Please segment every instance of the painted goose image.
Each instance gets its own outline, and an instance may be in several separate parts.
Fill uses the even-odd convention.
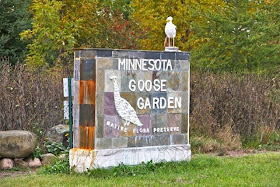
[[[117,112],[120,117],[125,120],[125,122],[124,126],[128,126],[131,122],[132,123],[138,126],[143,126],[138,117],[135,110],[134,109],[130,104],[130,103],[120,96],[120,94],[117,82],[117,77],[115,76],[113,76],[109,78],[113,81],[114,91],[114,101],[116,109]]]

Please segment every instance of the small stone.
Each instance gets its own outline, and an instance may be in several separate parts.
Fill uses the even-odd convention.
[[[141,51],[129,51],[129,58],[137,58],[142,59],[140,58],[145,58],[145,52]]]
[[[105,74],[104,70],[99,70],[98,68],[97,72],[97,76],[98,78],[96,80],[96,92],[103,92],[104,90]]]
[[[112,141],[112,147],[115,148],[123,148],[127,147],[128,139],[129,138],[113,138]]]
[[[112,56],[115,58],[129,58],[129,52],[127,51],[118,51],[114,50],[113,52],[112,50]]]
[[[170,135],[168,134],[160,134],[162,135],[157,135],[153,136],[152,140],[151,141],[151,145],[154,146],[169,145],[170,143]]]
[[[38,158],[34,158],[32,161],[32,158],[28,158],[26,161],[28,162],[28,166],[32,168],[37,168],[41,166],[42,165],[40,159]]]
[[[169,81],[168,79],[167,87],[172,89],[173,91],[177,91],[179,87],[180,83],[180,77],[181,75],[180,74],[182,73],[178,72],[171,72],[169,76]]]
[[[136,147],[140,147],[149,146],[151,143],[150,137],[148,136],[143,136],[145,137],[137,136],[139,137],[135,137],[135,139]]]
[[[53,159],[57,158],[56,157],[55,155],[51,153],[46,153],[48,154],[43,154],[42,157],[42,164],[43,166],[50,165]]]
[[[99,138],[103,138],[104,132],[104,116],[102,115],[97,115],[97,123],[98,121],[97,125],[98,124],[95,128],[96,128],[96,137]]]
[[[128,147],[135,147],[136,145],[135,137],[128,137]]]
[[[175,134],[170,136],[172,137],[171,142],[172,146],[174,144],[184,144],[185,142],[185,136],[182,134]]]
[[[100,69],[111,69],[113,66],[113,58],[97,58],[97,68]]]
[[[96,148],[99,149],[111,149],[112,147],[112,138],[96,138]]]
[[[7,170],[9,170],[13,168],[13,160],[8,158],[3,158],[2,160],[1,158],[0,165],[0,169]]]
[[[68,156],[65,154],[61,154],[61,156],[60,154],[58,158],[60,159],[64,159]]]
[[[21,157],[20,159],[14,159],[14,162],[16,167],[24,169],[28,168],[28,162],[24,161]]]

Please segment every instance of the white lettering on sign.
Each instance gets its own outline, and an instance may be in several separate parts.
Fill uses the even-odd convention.
[[[119,58],[118,61],[118,70],[127,70],[131,71],[132,70],[137,71],[135,70],[152,71],[161,71],[159,70],[166,71],[172,71],[173,69],[172,64],[170,59],[166,60],[167,59],[123,59]]]
[[[182,104],[182,100],[181,97],[167,97],[167,99],[164,97],[153,97],[150,101],[150,98],[146,98],[140,97],[137,100],[137,105],[138,109],[142,110],[143,109],[163,109],[167,107],[168,108],[172,109],[177,108],[181,108]]]
[[[137,133],[135,134],[141,133],[145,133],[143,134],[148,133],[150,132],[150,129],[148,128],[134,128],[133,131],[133,133]]]
[[[136,81],[133,79],[129,81],[129,90],[135,92],[136,90],[136,85],[135,87]]]
[[[127,133],[127,128],[119,124],[116,124],[112,122],[108,121],[106,121],[106,125],[114,129]],[[137,134],[141,133],[143,134],[150,133],[150,129],[148,128],[136,127],[138,128],[134,128],[133,127],[132,132]]]
[[[159,128],[153,128],[153,132],[155,133],[156,132],[162,132],[160,133],[165,132],[179,132],[180,130],[180,128],[178,127],[163,127]]]
[[[122,131],[123,132],[127,132],[127,128],[117,124],[113,123],[109,121],[108,122],[107,120],[106,125],[118,130]]]
[[[158,92],[159,91],[166,91],[166,86],[167,80],[162,80],[156,79],[152,82],[151,80],[145,80],[147,81],[141,80],[137,81],[137,82],[133,79],[132,78],[129,82],[129,90],[135,92],[137,87],[140,92],[148,91],[148,92],[152,90],[153,87],[154,89],[154,90]]]

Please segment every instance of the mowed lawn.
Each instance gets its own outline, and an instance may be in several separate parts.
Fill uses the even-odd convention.
[[[107,172],[103,170],[97,171],[101,174],[95,174],[90,176],[86,174],[35,174],[27,176],[1,179],[0,184],[1,187],[8,186],[91,186],[172,186],[280,186],[280,155],[279,151],[274,153],[264,153],[255,155],[239,157],[216,157],[204,155],[197,155],[190,162],[166,163],[162,163],[155,166],[153,165],[149,165],[147,170],[142,168],[141,170],[133,169],[133,167],[126,171],[126,167],[115,172],[123,172],[125,176],[122,176],[118,173]]]

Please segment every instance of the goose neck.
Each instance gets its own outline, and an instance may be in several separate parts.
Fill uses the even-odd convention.
[[[119,89],[116,81],[115,80],[113,84],[114,88],[114,96],[116,97],[120,97]]]

